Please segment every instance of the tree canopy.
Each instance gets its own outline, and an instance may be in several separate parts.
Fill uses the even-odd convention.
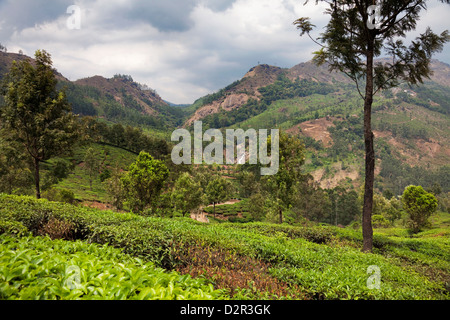
[[[363,251],[371,251],[373,246],[372,210],[373,206],[375,161],[374,140],[374,135],[372,131],[372,106],[374,96],[377,92],[397,86],[402,82],[410,84],[422,83],[425,78],[429,78],[432,73],[430,66],[431,58],[434,53],[442,50],[444,44],[450,40],[448,29],[437,35],[429,27],[407,46],[404,42],[407,33],[416,29],[422,11],[427,9],[427,0],[407,0],[403,1],[393,0],[357,0],[353,1],[343,0],[328,1],[324,0],[315,0],[316,4],[324,1],[328,6],[325,12],[330,18],[325,30],[316,41],[311,34],[315,26],[310,21],[310,17],[302,17],[293,22],[301,32],[301,36],[306,34],[318,44],[321,48],[316,52],[313,60],[318,64],[328,64],[330,71],[342,72],[355,82],[357,90],[364,101],[365,180],[365,188],[362,220],[363,238]],[[378,62],[373,59],[385,54],[389,58]],[[441,2],[450,4],[450,0],[441,0]]]
[[[53,67],[50,54],[45,51],[37,50],[35,54],[35,61],[24,60],[19,62],[14,62],[7,76],[3,87],[5,102],[0,111],[0,117],[4,128],[11,133],[10,137],[21,145],[24,151],[33,161],[36,197],[41,198],[39,166],[41,162],[70,151],[78,138],[76,117],[72,114],[70,105],[67,101],[64,90],[56,90],[57,80]]]

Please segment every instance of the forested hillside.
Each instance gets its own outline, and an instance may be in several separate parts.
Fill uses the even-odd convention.
[[[278,70],[277,77],[269,84],[261,83],[247,100],[231,109],[223,108],[211,108],[216,102],[225,101],[236,94],[235,84],[214,94],[201,99],[194,104],[198,109],[195,118],[200,118],[207,127],[216,128],[280,128],[303,139],[307,148],[307,160],[304,168],[314,176],[315,181],[325,188],[333,188],[338,186],[359,188],[362,180],[364,150],[362,114],[362,101],[355,86],[343,74],[327,72],[326,66],[318,67],[309,62],[300,64],[290,69]],[[374,105],[374,127],[376,139],[377,175],[377,187],[379,192],[387,191],[399,196],[408,184],[419,184],[430,188],[439,186],[444,194],[450,191],[448,183],[450,179],[448,161],[450,156],[449,139],[450,112],[448,79],[450,66],[435,60],[431,63],[434,74],[430,80],[421,85],[412,87],[404,86],[380,93],[376,98]],[[251,76],[269,79],[264,73],[269,67],[258,66],[250,71],[239,83],[246,83]]]
[[[3,90],[0,127],[0,240],[4,249],[0,254],[0,299],[94,299],[448,299],[449,259],[450,154],[448,66],[434,60],[435,77],[419,87],[401,87],[379,93],[373,104],[377,165],[372,223],[375,229],[374,249],[371,254],[361,252],[361,224],[364,147],[361,98],[353,84],[309,62],[287,69],[263,65],[255,66],[240,80],[183,108],[171,106],[147,86],[135,82],[131,76],[118,74],[110,80],[99,76],[71,82],[52,69],[50,56],[40,50],[29,65],[11,69],[13,59],[26,60],[23,56],[2,53]],[[174,164],[171,156],[174,144],[169,137],[176,128],[193,129],[193,121],[203,122],[203,129],[279,129],[280,163],[274,176],[261,176],[260,169],[266,164]],[[34,107],[35,95],[24,94],[23,86],[32,76],[41,77],[49,96]],[[383,269],[381,286],[375,291],[367,283],[367,274],[375,267]],[[72,266],[84,267],[85,277],[74,282]],[[21,111],[30,108],[25,115],[32,125],[25,125]],[[54,261],[67,261],[55,268],[48,268]],[[48,72],[35,72],[35,63]],[[15,263],[23,255],[23,265]]]

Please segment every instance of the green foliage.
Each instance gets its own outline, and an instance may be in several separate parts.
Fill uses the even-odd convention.
[[[0,235],[0,242],[2,249],[0,256],[0,299],[27,300],[138,300],[193,300],[218,299],[222,298],[222,292],[215,290],[203,280],[180,275],[174,272],[166,272],[150,263],[146,263],[139,259],[125,255],[119,250],[104,245],[100,246],[79,241],[71,242],[41,238],[26,237],[18,239]]]
[[[9,139],[3,139],[8,136],[9,131],[5,129],[1,129],[1,122],[0,125],[0,192],[3,192],[11,194],[32,194],[33,176],[31,169],[30,171],[28,157],[25,152],[22,151],[20,145],[17,141],[13,141]]]
[[[277,100],[288,99],[296,97],[302,97],[309,96],[315,94],[326,95],[334,91],[332,87],[327,84],[304,79],[297,78],[295,81],[290,81],[285,74],[281,74],[275,83],[259,89],[258,91],[261,93],[263,101],[269,104]]]
[[[335,188],[326,190],[328,197],[330,206],[327,214],[325,214],[323,218],[319,220],[314,219],[315,221],[326,222],[330,224],[337,225],[349,225],[350,223],[359,219],[361,212],[361,206],[359,202],[358,195],[355,191],[348,191],[340,187]]]
[[[363,121],[362,117],[358,116],[351,116],[344,120],[337,120],[333,122],[334,126],[329,128],[328,129],[333,140],[333,145],[328,151],[328,156],[335,159],[339,156],[341,156],[350,152],[358,152],[364,150],[363,129]]]
[[[96,99],[98,100],[100,97],[100,91],[97,89],[92,87],[82,86],[75,85],[75,83],[67,82],[63,84],[67,90],[67,100],[71,103],[73,112],[80,115],[87,116],[97,116],[99,112],[94,105],[93,100]]]
[[[328,84],[302,79],[297,79],[294,81],[289,80],[286,75],[282,74],[273,84],[257,89],[261,95],[260,100],[251,99],[245,104],[239,108],[229,111],[223,111],[203,118],[204,127],[217,128],[221,128],[231,126],[249,119],[262,113],[268,109],[273,102],[285,99],[310,96],[314,94],[323,95],[327,95],[335,90]],[[215,95],[209,96],[203,100],[209,103],[223,96],[224,92],[217,96]]]
[[[24,60],[18,63],[14,62],[5,82],[5,105],[1,108],[0,118],[5,128],[10,131],[13,139],[20,143],[34,164],[34,174],[37,198],[40,198],[40,178],[39,167],[42,162],[71,150],[78,137],[76,120],[71,111],[70,105],[67,101],[64,91],[56,91],[57,80],[52,67],[51,55],[44,51],[37,50],[35,54],[35,66],[29,60]]]
[[[223,215],[224,217],[235,218],[239,215],[246,217],[250,215],[250,208],[253,204],[250,197],[250,199],[245,199],[234,203],[228,204],[222,204],[215,207],[216,214]],[[210,214],[214,214],[214,207],[210,206],[203,208],[203,211]]]
[[[13,221],[0,219],[0,235],[4,234],[9,235],[21,236],[25,236],[29,234],[28,229],[21,223],[17,221]]]
[[[156,103],[150,101],[142,96],[138,97],[153,109],[157,111],[157,114],[147,114],[140,103],[122,87],[120,91],[118,90],[117,95],[122,99],[119,103],[114,96],[108,93],[87,85],[81,85],[74,83],[64,81],[59,85],[67,88],[67,100],[71,103],[74,113],[85,116],[100,116],[105,118],[109,121],[135,126],[137,125],[161,131],[166,131],[168,127],[174,127],[180,125],[184,116],[183,111],[178,108],[164,104]],[[157,96],[155,91],[134,81],[131,76],[125,75],[118,75],[113,78],[127,83],[126,85],[138,90],[143,90],[148,91],[152,96]]]
[[[255,221],[262,221],[264,218],[266,213],[265,210],[265,197],[260,193],[255,193],[249,198],[248,209],[248,215]]]
[[[416,97],[405,92],[401,92],[396,95],[396,101],[399,102],[401,101],[421,106],[434,111],[444,114],[450,114],[450,95],[446,87],[435,83],[432,84],[428,83],[424,83],[424,85],[419,86],[415,86],[413,89],[417,95]]]
[[[375,167],[374,136],[371,126],[371,119],[373,100],[374,95],[379,91],[395,87],[402,81],[409,84],[423,83],[423,79],[431,77],[432,72],[430,66],[432,54],[442,50],[446,42],[450,41],[450,35],[448,30],[436,35],[429,27],[407,47],[401,38],[408,32],[415,30],[422,10],[426,10],[425,2],[408,1],[406,5],[400,5],[394,1],[384,1],[377,4],[377,9],[382,19],[378,26],[374,26],[372,17],[368,12],[373,11],[370,2],[357,0],[351,2],[343,0],[338,0],[333,2],[323,1],[327,3],[328,7],[325,13],[329,15],[330,19],[319,39],[322,44],[320,50],[315,52],[314,61],[320,65],[327,63],[330,71],[344,72],[357,86],[358,92],[364,101],[365,178],[365,187],[362,224],[364,237],[364,251],[372,251],[373,235],[371,222]],[[306,33],[311,39],[310,33],[314,26],[306,16],[293,22],[303,35]],[[374,62],[374,59],[383,53],[387,53],[392,58],[392,62]],[[359,89],[360,84],[366,86],[364,91]]]
[[[142,151],[149,153],[154,157],[161,159],[170,154],[170,150],[168,142],[164,139],[147,134],[140,128],[128,125],[125,126],[120,123],[109,125],[92,118],[84,118],[84,125],[86,134],[91,141],[114,146],[137,154]]]
[[[194,210],[199,208],[204,201],[203,196],[203,190],[200,185],[200,183],[193,180],[192,176],[188,173],[184,173],[179,177],[175,183],[174,189],[171,194],[171,202],[174,207],[182,212],[183,216],[188,213]]]
[[[428,225],[428,219],[435,211],[437,207],[437,201],[436,197],[432,194],[427,192],[420,186],[415,186],[411,185],[406,188],[403,194],[402,199],[403,204],[404,208],[409,215],[410,221],[411,226],[414,232],[418,232],[422,228]]]
[[[284,299],[299,296],[304,299],[450,299],[445,286],[450,270],[450,246],[448,235],[440,230],[418,234],[413,238],[404,232],[395,231],[392,235],[376,234],[374,238],[375,252],[371,254],[361,253],[360,248],[362,237],[360,231],[356,230],[314,225],[308,226],[295,226],[261,223],[229,224],[202,224],[189,219],[169,219],[144,217],[131,214],[100,211],[25,197],[0,195],[0,220],[22,225],[35,235],[44,234],[42,230],[50,230],[49,221],[64,221],[66,226],[71,226],[71,240],[84,240],[90,243],[107,244],[122,249],[123,253],[134,256],[115,259],[109,248],[93,246],[84,242],[46,242],[39,254],[51,252],[60,263],[49,257],[48,269],[52,279],[65,274],[66,278],[58,282],[61,286],[70,274],[62,272],[71,265],[78,265],[81,270],[109,270],[109,264],[104,265],[99,261],[110,260],[121,270],[120,262],[131,270],[124,284],[134,274],[138,279],[144,274],[138,269],[147,263],[136,264],[127,262],[136,257],[144,261],[154,262],[156,266],[172,269],[197,277],[205,274],[218,288],[226,288],[235,298],[258,299],[267,298]],[[94,254],[80,258],[84,262],[80,264],[73,263],[70,259],[62,259],[58,250],[49,251],[55,243],[82,248],[80,254],[88,255],[91,250],[96,250]],[[6,267],[0,274],[14,274],[17,270],[18,282],[33,270],[31,265],[25,275],[16,268],[10,250],[4,249],[0,253],[8,256],[0,264]],[[89,297],[85,294],[94,294],[95,290],[81,293],[81,298],[111,298],[110,294],[123,287],[112,278],[111,288],[102,282],[107,287]],[[367,288],[368,266],[377,265],[381,271],[381,286],[379,290]],[[27,284],[33,287],[42,284],[36,277]],[[16,294],[19,287],[7,285],[10,294]],[[161,290],[169,290],[170,284],[163,282]],[[21,261],[21,265],[29,266],[29,262]],[[45,280],[48,274],[44,272],[42,276]],[[252,281],[257,290],[253,291]],[[39,242],[43,240],[23,240]],[[42,264],[37,263],[38,270]],[[385,233],[390,229],[382,229]],[[150,275],[154,273],[150,268]]]
[[[389,227],[390,225],[389,221],[382,215],[380,214],[374,214],[372,217],[372,222],[374,227],[376,228],[380,228]]]
[[[64,203],[75,204],[75,195],[73,191],[65,189],[59,189],[54,188],[47,190],[43,193],[43,197],[51,201],[63,202]]]
[[[124,187],[122,179],[123,175],[117,167],[112,171],[110,178],[106,182],[107,185],[106,188],[108,195],[113,206],[120,210],[122,210],[125,199],[125,194]]]
[[[224,88],[215,93],[211,94],[209,94],[206,96],[193,103],[196,104],[200,104],[200,106],[203,106],[211,103],[214,101],[221,99],[226,96],[227,93],[241,83],[241,80],[237,80],[239,81],[236,81]]]
[[[68,177],[71,170],[73,170],[73,164],[67,160],[62,158],[57,158],[50,161],[48,161],[42,165],[42,169],[45,173],[43,175],[42,190],[47,190],[61,181]]]
[[[270,201],[271,204],[275,209],[279,216],[279,222],[282,223],[283,219],[283,211],[290,208],[298,191],[297,187],[302,177],[301,167],[304,162],[304,148],[302,142],[297,138],[284,133],[280,133],[279,142],[279,168],[277,174],[270,176],[266,176],[261,179],[262,188]],[[268,145],[270,145],[270,140],[275,137],[269,137]]]
[[[134,163],[130,165],[129,170],[122,178],[123,188],[128,206],[135,212],[142,212],[147,206],[154,206],[166,181],[169,175],[169,171],[163,161],[155,160],[152,156],[145,152],[141,152]]]
[[[92,190],[92,181],[98,173],[99,169],[99,164],[96,157],[94,149],[91,147],[87,149],[84,159],[84,168],[86,171],[89,177],[89,181],[91,190]]]
[[[259,185],[258,180],[259,176],[258,173],[254,173],[253,171],[246,170],[244,169],[239,172],[237,178],[239,182],[239,192],[241,197],[246,198],[250,197],[259,191]]]
[[[210,181],[205,190],[208,203],[213,203],[214,207],[214,216],[215,214],[215,210],[216,204],[228,200],[231,196],[231,191],[232,185],[228,179],[222,177],[218,177]]]

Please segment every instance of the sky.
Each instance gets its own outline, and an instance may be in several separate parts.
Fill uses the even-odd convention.
[[[318,37],[329,16],[323,14],[324,7],[312,0],[305,6],[305,0],[60,0],[0,0],[0,42],[11,52],[22,50],[25,55],[33,56],[37,49],[44,49],[52,55],[54,67],[66,77],[73,81],[82,78],[98,75],[110,78],[117,74],[131,75],[134,80],[155,89],[164,100],[179,104],[188,104],[205,95],[216,91],[241,78],[254,66],[260,63],[286,68],[311,60],[314,51],[319,47],[306,36],[301,37],[292,22],[298,18],[308,16],[317,27],[313,34]],[[429,2],[427,11],[423,13],[416,32],[410,35],[408,39],[413,39],[428,26],[439,33],[449,28],[450,7],[435,0]],[[444,51],[434,56],[450,65],[450,45],[446,44]]]

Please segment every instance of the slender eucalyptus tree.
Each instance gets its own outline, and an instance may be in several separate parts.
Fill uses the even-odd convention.
[[[444,44],[450,40],[448,29],[439,34],[434,33],[429,27],[409,44],[405,44],[406,35],[416,29],[421,13],[426,10],[428,1],[422,0],[315,0],[316,4],[321,3],[327,3],[326,14],[331,17],[323,32],[318,39],[314,39],[310,33],[315,27],[308,17],[299,18],[294,23],[301,32],[301,36],[306,34],[321,47],[315,54],[314,61],[318,64],[327,63],[330,70],[342,72],[355,82],[358,91],[364,101],[365,178],[363,213],[362,218],[363,240],[363,251],[371,251],[373,244],[372,213],[374,176],[375,166],[374,137],[371,125],[373,96],[378,92],[397,86],[401,83],[415,84],[422,83],[424,78],[429,78],[432,74],[430,67],[431,58],[434,53],[442,50]],[[376,63],[375,58],[384,55],[390,58]],[[440,2],[450,4],[450,0],[440,0]],[[310,1],[306,0],[305,5]]]

